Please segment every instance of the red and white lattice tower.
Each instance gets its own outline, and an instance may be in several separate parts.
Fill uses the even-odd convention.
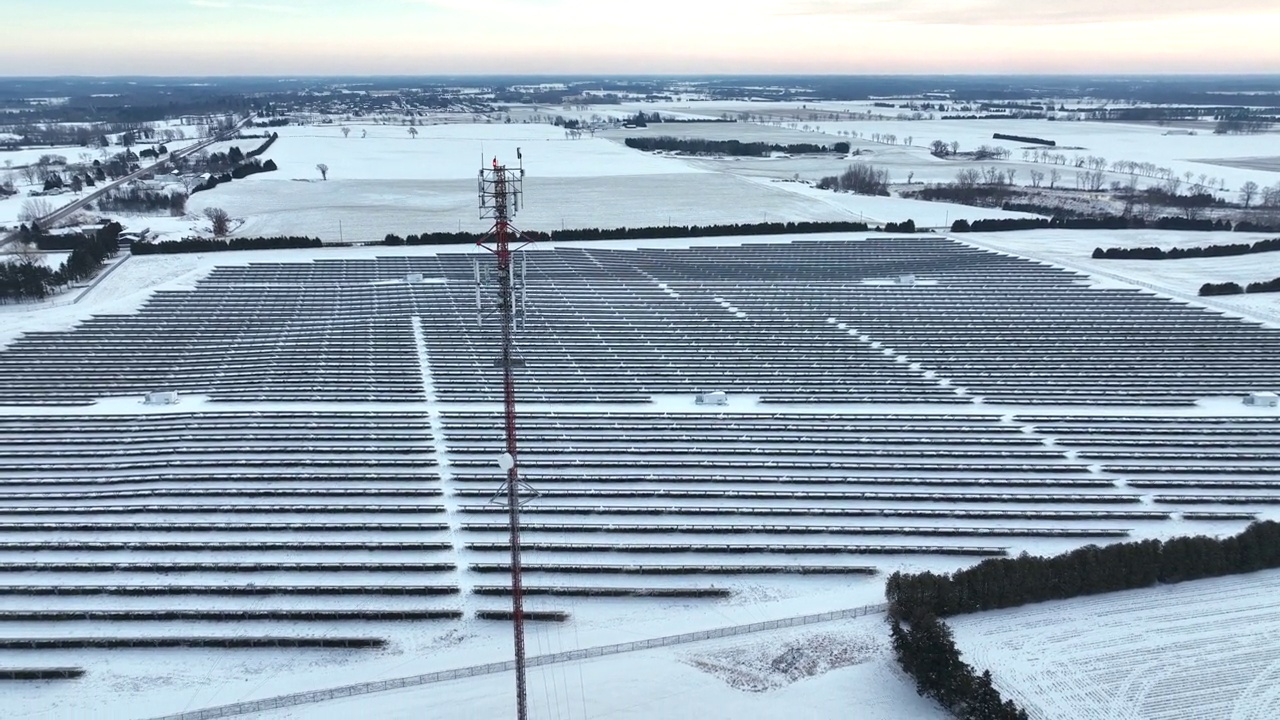
[[[482,167],[479,173],[479,206],[481,219],[494,219],[490,232],[477,244],[493,253],[497,261],[496,273],[493,278],[496,282],[495,314],[499,315],[502,335],[500,366],[502,370],[505,412],[505,452],[498,458],[499,467],[506,472],[506,480],[494,498],[505,500],[509,514],[511,585],[518,720],[527,720],[526,668],[520,537],[520,516],[522,483],[519,478],[515,410],[514,366],[524,364],[515,355],[514,338],[517,319],[523,320],[524,281],[523,262],[518,276],[513,259],[515,253],[530,242],[510,223],[522,203],[523,164],[513,170],[499,164],[495,156],[490,167]],[[484,323],[486,302],[480,291],[486,274],[476,265],[478,321]],[[534,495],[531,488],[523,486],[530,498]]]

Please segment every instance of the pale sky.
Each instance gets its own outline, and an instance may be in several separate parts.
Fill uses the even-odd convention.
[[[0,75],[199,75],[532,74],[979,73],[1157,73],[1280,72],[1280,0],[129,0],[1,0],[0,5]]]

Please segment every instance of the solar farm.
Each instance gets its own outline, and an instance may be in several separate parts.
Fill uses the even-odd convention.
[[[1250,391],[1280,388],[1280,330],[1192,304],[940,236],[829,235],[655,247],[581,244],[529,249],[524,255],[527,297],[516,372],[521,476],[535,493],[523,509],[524,588],[532,624],[597,631],[644,617],[650,628],[781,599],[822,611],[879,601],[884,574],[900,569],[953,569],[987,558],[1147,537],[1235,532],[1280,504],[1280,413],[1240,404]],[[21,690],[30,718],[54,699],[73,710],[77,685],[105,675],[145,698],[151,676],[173,662],[242,682],[314,652],[320,670],[290,682],[238,685],[217,696],[178,692],[147,706],[153,715],[325,685],[321,677],[387,677],[455,632],[502,655],[510,614],[509,547],[498,455],[504,450],[498,339],[494,326],[477,321],[475,252],[377,249],[356,258],[304,252],[260,262],[252,252],[214,261],[189,285],[157,289],[135,312],[92,315],[73,328],[24,332],[0,353],[0,666],[84,678]],[[143,405],[144,394],[176,391],[175,405]],[[696,405],[696,395],[723,391],[725,406]]]

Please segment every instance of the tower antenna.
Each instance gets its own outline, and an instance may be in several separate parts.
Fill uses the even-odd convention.
[[[511,220],[522,204],[523,164],[514,171],[500,164],[495,155],[489,168],[482,161],[478,181],[480,219],[494,219],[492,230],[477,244],[496,256],[497,313],[500,318],[502,340],[500,364],[502,369],[504,398],[505,451],[498,457],[498,465],[506,474],[506,480],[495,496],[495,501],[503,495],[508,509],[512,608],[517,696],[517,720],[527,720],[527,697],[520,531],[520,516],[522,483],[519,478],[515,410],[514,368],[518,361],[513,350],[517,316],[522,320],[524,315],[524,262],[518,275],[514,270],[513,255],[531,242],[512,225]],[[485,316],[484,304],[480,288],[482,274],[477,263],[477,318],[482,324]],[[526,485],[530,499],[537,495]]]

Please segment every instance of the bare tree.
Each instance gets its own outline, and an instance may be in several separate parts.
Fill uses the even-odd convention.
[[[978,170],[974,168],[967,168],[957,172],[956,178],[955,182],[957,186],[964,188],[970,188],[975,186],[981,182],[982,178],[982,173]]]
[[[1259,192],[1259,187],[1255,181],[1246,181],[1241,187],[1239,194],[1240,201],[1247,210]]]
[[[1029,171],[1029,175],[1031,182],[1031,186],[1034,188],[1039,188],[1045,177],[1045,173],[1042,171],[1033,169]]]
[[[40,219],[50,215],[54,210],[52,204],[47,200],[40,198],[32,198],[24,201],[19,212],[18,219],[21,223]]]
[[[19,265],[36,266],[43,264],[37,245],[33,243],[14,242],[2,251],[0,251],[0,263],[4,262],[4,257],[7,255],[9,262]]]
[[[412,138],[416,139],[419,133],[416,127],[412,126],[408,128],[408,133]]]
[[[34,165],[27,165],[19,169],[20,175],[26,180],[27,184],[35,184],[39,177],[41,169]]]
[[[228,234],[230,227],[230,216],[226,211],[220,208],[211,207],[204,210],[204,216],[210,221],[212,231],[215,237],[222,237]]]
[[[1017,173],[1016,169],[1011,168],[1007,170],[1006,169],[1006,173],[1009,185],[1014,185]]]
[[[340,129],[345,139],[350,135],[351,129],[346,126],[342,126]]]
[[[1057,181],[1061,180],[1061,175],[1060,171],[1055,168],[1050,170],[1049,177],[1049,188],[1054,189]]]
[[[322,180],[327,180],[327,174],[329,170],[329,165],[322,163],[316,164],[316,169],[320,172],[322,176]]]
[[[950,144],[951,154],[954,155],[958,154],[959,149],[960,145],[959,141],[952,141]]]
[[[1280,182],[1274,185],[1261,190],[1261,205],[1270,208],[1280,207]]]

